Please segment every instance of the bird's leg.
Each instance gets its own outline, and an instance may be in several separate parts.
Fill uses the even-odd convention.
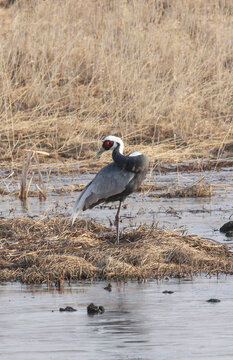
[[[119,228],[120,212],[122,204],[121,200],[119,203],[119,205],[115,219],[116,230],[117,232],[117,237],[116,244],[119,245]]]

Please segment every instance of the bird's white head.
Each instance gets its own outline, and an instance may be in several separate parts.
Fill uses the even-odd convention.
[[[124,144],[121,138],[114,136],[110,135],[104,138],[102,146],[105,150],[114,150],[119,144],[119,152],[122,153],[123,153],[124,148]]]
[[[95,160],[97,160],[104,151],[113,150],[117,148],[118,145],[119,147],[119,151],[122,155],[123,153],[124,148],[124,144],[123,142],[120,138],[115,136],[110,135],[106,137],[105,137],[103,141],[102,147],[97,154],[94,159]]]

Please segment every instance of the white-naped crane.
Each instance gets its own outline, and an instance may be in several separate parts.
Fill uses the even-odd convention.
[[[97,160],[104,151],[112,150],[112,154],[113,162],[101,169],[94,178],[82,191],[79,197],[75,202],[72,213],[72,225],[80,212],[90,209],[99,204],[105,202],[119,201],[119,205],[115,219],[115,223],[117,232],[117,238],[116,243],[119,244],[119,223],[121,206],[126,197],[138,189],[145,178],[149,167],[149,161],[146,155],[142,154],[139,152],[134,152],[126,156],[123,155],[124,145],[123,141],[118,137],[112,135],[105,137],[101,148],[93,160]]]

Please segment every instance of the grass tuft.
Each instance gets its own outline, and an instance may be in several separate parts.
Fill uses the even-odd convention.
[[[0,263],[0,281],[19,281],[29,283],[38,283],[59,284],[65,280],[69,281],[85,279],[136,279],[172,277],[189,277],[202,272],[213,274],[224,273],[233,274],[233,254],[227,246],[195,236],[187,235],[181,235],[175,231],[159,230],[142,226],[133,231],[126,232],[122,235],[119,246],[114,245],[116,234],[109,229],[91,221],[78,220],[72,228],[69,219],[60,218],[46,219],[37,219],[18,218],[7,220],[0,219],[1,252]]]

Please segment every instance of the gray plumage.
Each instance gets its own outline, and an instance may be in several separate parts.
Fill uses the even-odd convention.
[[[118,219],[118,227],[119,225],[119,214],[122,201],[130,194],[138,189],[146,176],[149,165],[149,160],[145,155],[138,153],[134,153],[125,157],[119,150],[120,144],[116,141],[111,146],[113,150],[112,156],[114,161],[100,170],[95,177],[82,191],[74,206],[72,214],[72,223],[74,222],[79,212],[84,211],[104,202],[120,201],[119,209],[117,214],[116,223]],[[109,136],[104,140],[103,147],[106,140],[110,138],[119,139],[122,143],[121,139]],[[109,150],[104,147],[105,149],[100,151]],[[118,235],[118,242],[119,240],[119,233]]]
[[[95,177],[86,187],[84,190],[89,190],[91,194],[87,196],[83,209],[84,210],[91,208],[98,203],[106,201],[110,198],[114,196],[118,195],[124,192],[127,186],[134,177],[134,173],[120,169],[114,162],[101,169],[99,173]]]

